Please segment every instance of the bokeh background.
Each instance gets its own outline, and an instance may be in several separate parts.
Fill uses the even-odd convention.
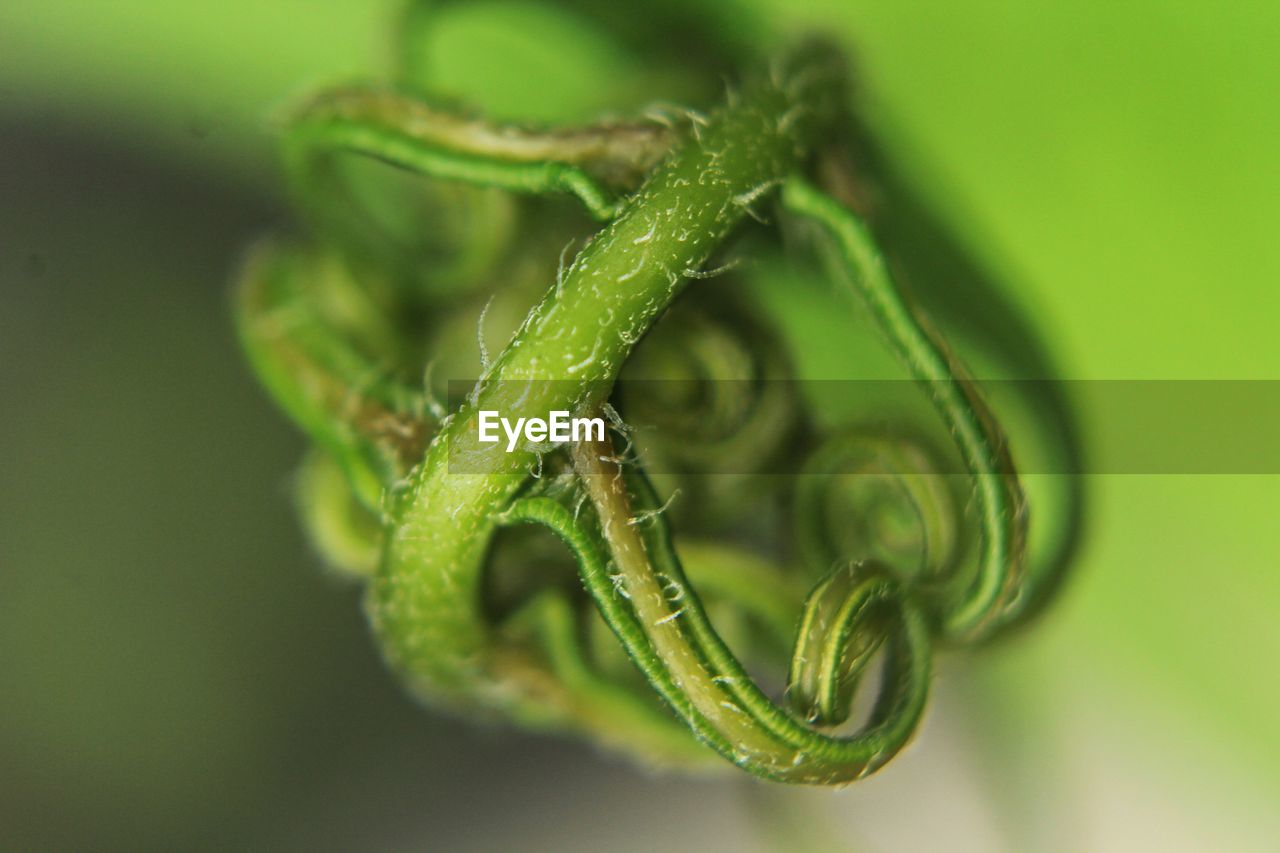
[[[683,850],[688,849],[1271,850],[1280,834],[1280,571],[1280,476],[1092,475],[1092,526],[1074,581],[1037,631],[982,654],[946,656],[919,742],[878,776],[843,792],[783,791],[735,779],[658,778],[576,742],[474,726],[415,707],[383,669],[361,619],[357,591],[324,574],[294,524],[289,489],[302,442],[260,393],[233,344],[226,281],[242,248],[256,235],[289,219],[266,117],[307,84],[385,72],[398,0],[173,3],[156,0],[14,0],[0,5],[0,847],[7,849],[196,849]],[[868,109],[881,135],[967,243],[1006,280],[1076,379],[1280,379],[1280,10],[1260,0],[1053,0],[1019,5],[998,0],[825,0],[807,3],[749,2],[781,31],[813,23],[856,49]],[[625,74],[627,61],[589,43],[548,50],[556,26],[526,3],[469,3],[436,46],[451,82],[548,117],[590,106],[593,77]]]

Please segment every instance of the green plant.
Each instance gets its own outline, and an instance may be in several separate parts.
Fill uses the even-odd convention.
[[[675,109],[560,131],[486,123],[424,93],[412,69],[426,15],[416,6],[407,20],[404,78],[397,87],[345,87],[313,97],[292,116],[285,132],[286,164],[317,239],[309,245],[271,244],[256,251],[242,275],[237,304],[240,337],[263,384],[318,445],[305,467],[300,494],[312,536],[332,562],[367,581],[369,617],[388,662],[420,696],[455,707],[483,709],[531,726],[569,728],[653,762],[699,762],[711,748],[753,774],[780,781],[833,785],[859,779],[888,761],[911,738],[926,702],[934,646],[981,643],[1019,622],[1046,601],[1072,546],[1078,497],[1067,494],[1054,540],[1028,560],[1026,503],[1001,426],[941,336],[899,289],[868,225],[854,212],[863,179],[852,169],[845,62],[833,46],[809,40],[764,64],[706,34],[705,43],[752,69],[710,113]],[[934,451],[904,436],[823,430],[788,385],[786,348],[733,288],[727,240],[770,251],[770,217],[825,244],[831,266],[864,300],[891,349],[924,388],[968,475],[961,490],[932,468]],[[476,439],[480,410],[535,417],[556,410],[609,415],[620,437],[563,446],[526,443],[509,455]],[[700,401],[712,435],[634,435],[627,422],[644,407],[673,414]],[[794,505],[795,516],[770,560],[743,546],[742,520]],[[465,376],[458,344],[479,323],[480,378],[461,401],[443,401],[432,372]],[[673,461],[667,483],[696,496],[673,540],[673,513],[642,469],[655,455]],[[792,645],[785,709],[751,677],[738,656],[776,663]],[[879,537],[848,536],[831,502],[854,514],[880,512]],[[1073,453],[1058,407],[1038,429],[1059,456]],[[485,323],[522,318],[497,357],[488,359]],[[854,692],[879,659],[879,698],[858,714]],[[802,477],[768,477],[762,461],[781,456],[805,465]],[[407,185],[363,168],[361,157],[428,179]],[[669,380],[675,385],[618,389],[624,370]],[[537,529],[567,545],[577,579],[563,573],[564,556]],[[692,383],[703,390],[679,401],[652,399]],[[738,466],[727,481],[710,472],[726,456]],[[556,198],[575,196],[599,230]],[[691,279],[707,292],[680,299]],[[852,734],[837,728],[862,716]]]

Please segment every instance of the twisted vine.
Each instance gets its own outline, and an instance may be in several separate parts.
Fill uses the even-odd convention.
[[[813,178],[816,153],[839,141],[847,98],[844,61],[834,47],[811,40],[750,73],[711,112],[679,111],[674,119],[618,119],[561,130],[498,125],[429,98],[420,86],[346,86],[311,98],[293,113],[285,128],[285,160],[294,190],[310,217],[319,245],[268,244],[256,251],[241,273],[236,309],[241,341],[266,389],[314,441],[300,489],[302,515],[319,548],[335,565],[366,583],[368,616],[385,658],[419,696],[447,706],[481,710],[531,726],[573,730],[657,764],[699,763],[710,749],[754,775],[785,782],[840,785],[872,773],[908,744],[926,704],[934,646],[986,641],[1023,618],[1059,565],[1026,559],[1027,506],[1001,426],[943,338],[899,288],[868,225]],[[973,514],[935,473],[931,453],[899,435],[821,434],[781,380],[790,370],[784,347],[744,301],[680,299],[714,272],[733,284],[739,272],[723,260],[731,235],[760,243],[776,216],[824,241],[831,266],[864,299],[891,348],[926,392],[968,475]],[[372,159],[420,179],[413,191],[431,218],[461,205],[475,221],[424,248],[397,243],[358,200],[378,197],[350,163]],[[665,454],[686,475],[782,451],[797,446],[804,474],[755,489],[709,489],[698,498],[730,509],[702,515],[658,496],[645,461]],[[630,361],[664,377],[695,378],[711,390],[686,401],[710,427],[706,434],[644,448],[624,421],[629,413],[673,408],[670,401],[614,387]],[[541,416],[553,410],[608,415],[618,434],[567,444],[525,441],[510,451],[478,441],[478,412]],[[461,401],[439,400],[428,373],[454,346],[449,324],[478,314],[480,377]],[[794,509],[774,549],[753,548],[736,516],[759,506]],[[483,328],[496,291],[524,314],[505,346],[489,360]],[[742,657],[784,665],[786,690],[762,688]],[[495,567],[505,552],[526,569],[495,604]],[[537,560],[521,531],[548,531],[565,549]],[[601,228],[586,240],[564,200],[573,197]],[[874,702],[858,702],[860,686],[879,670]]]

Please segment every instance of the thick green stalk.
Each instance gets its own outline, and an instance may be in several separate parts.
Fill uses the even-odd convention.
[[[390,662],[433,694],[519,704],[528,698],[511,680],[482,697],[474,696],[491,679],[479,677],[498,663],[477,603],[482,564],[497,518],[525,483],[547,447],[525,446],[508,455],[478,441],[477,411],[493,409],[508,417],[544,416],[552,410],[590,411],[602,402],[630,350],[744,217],[797,167],[810,135],[818,129],[840,92],[841,63],[833,52],[811,46],[793,60],[748,84],[722,111],[694,122],[691,134],[626,204],[621,214],[583,250],[535,308],[462,407],[442,427],[422,463],[396,491],[390,510],[387,546],[369,598],[370,614]]]

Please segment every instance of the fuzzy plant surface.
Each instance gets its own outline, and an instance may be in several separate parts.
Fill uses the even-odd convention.
[[[909,742],[924,712],[937,650],[982,644],[1025,622],[1051,598],[1075,545],[1082,501],[1072,479],[1028,497],[1010,450],[1027,446],[1064,468],[1079,461],[1068,407],[1052,382],[1029,383],[1011,408],[1015,442],[946,339],[949,323],[976,341],[987,362],[1049,365],[1029,328],[944,245],[916,263],[919,278],[941,281],[934,318],[901,285],[883,242],[934,225],[899,192],[854,116],[844,55],[823,40],[801,39],[770,54],[671,3],[633,12],[577,1],[562,12],[616,32],[695,102],[619,111],[586,125],[550,128],[495,122],[432,91],[424,56],[437,8],[413,3],[401,23],[399,78],[385,85],[346,85],[317,93],[291,111],[281,131],[285,167],[307,227],[303,238],[269,240],[253,250],[238,279],[235,308],[240,340],[263,386],[313,442],[299,479],[299,511],[317,547],[332,565],[364,584],[371,630],[391,669],[427,703],[541,729],[572,731],[652,765],[692,766],[724,759],[766,780],[823,785],[850,783],[882,767]],[[948,448],[909,429],[866,429],[816,418],[793,380],[802,337],[784,334],[742,284],[743,267],[758,259],[821,270],[861,300],[883,343],[916,383]],[[608,433],[575,442],[523,440],[512,449],[479,441],[479,412],[534,418],[559,410],[608,419]],[[961,475],[943,473],[948,455]]]

